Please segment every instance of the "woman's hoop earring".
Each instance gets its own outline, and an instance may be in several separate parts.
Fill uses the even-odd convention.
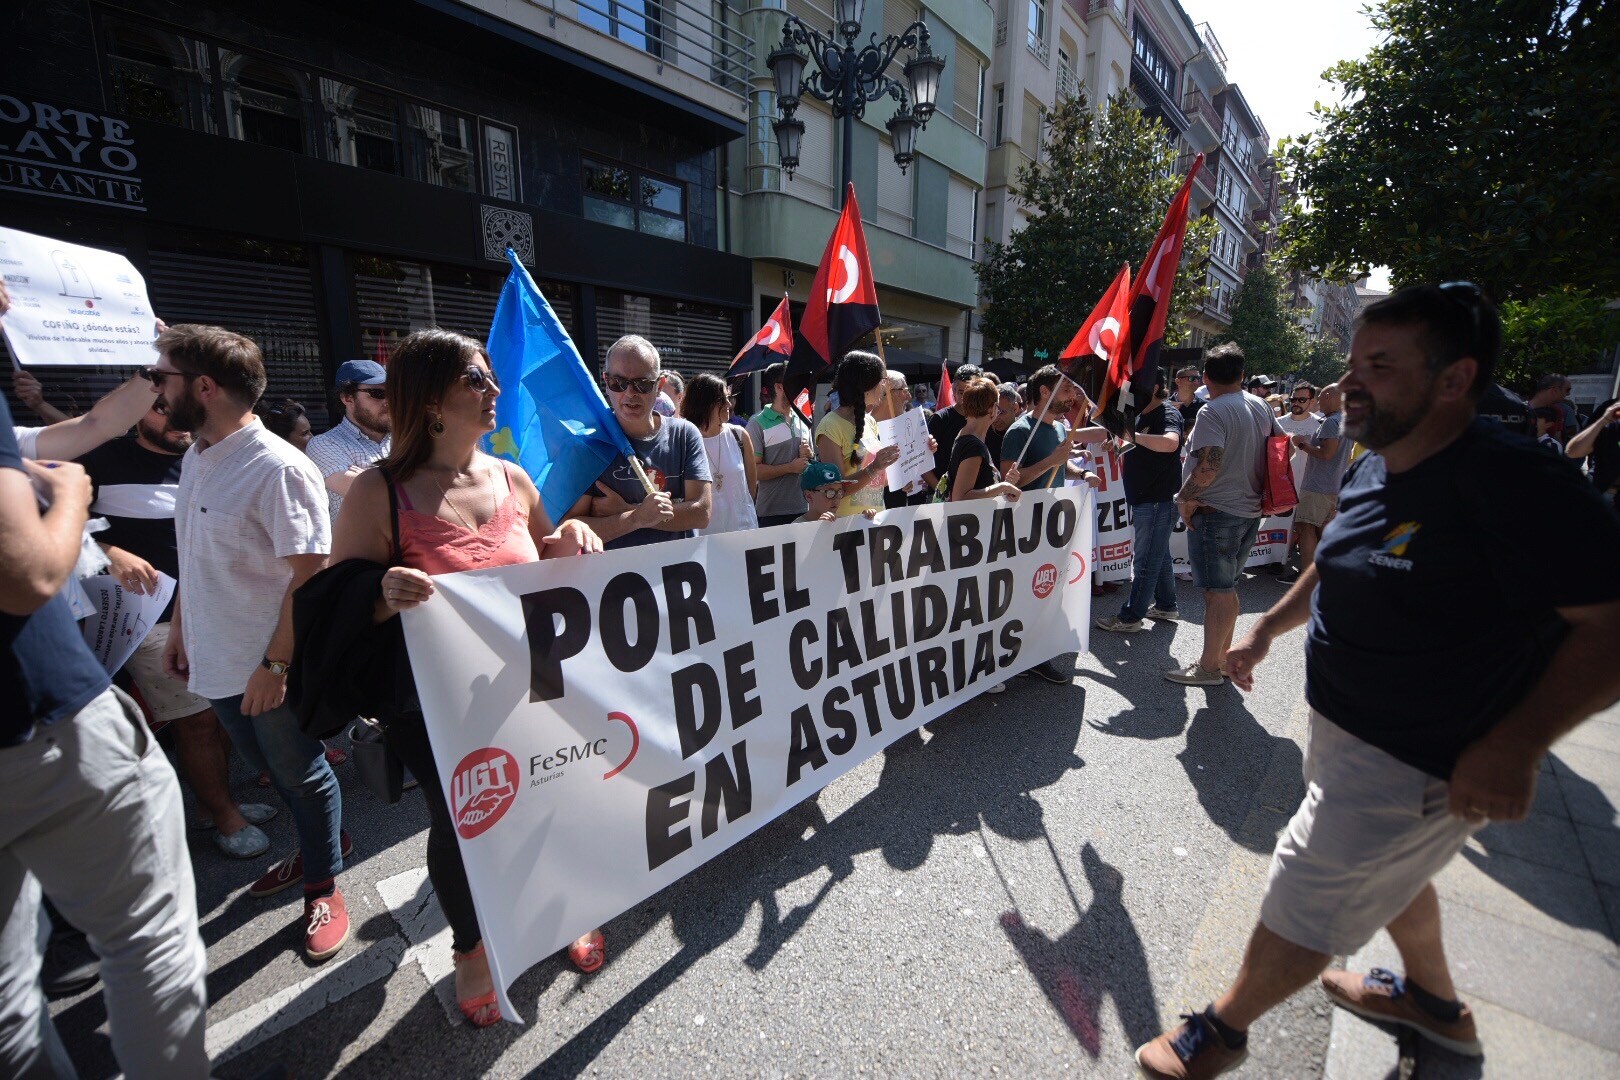
[[[435,417],[428,429],[431,437],[437,438],[442,436],[445,430],[445,426],[441,417]]]

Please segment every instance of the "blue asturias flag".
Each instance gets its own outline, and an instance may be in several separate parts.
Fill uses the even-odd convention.
[[[485,440],[491,453],[519,464],[537,485],[548,517],[555,524],[603,473],[618,454],[633,456],[633,449],[559,319],[515,254],[507,249],[511,270],[499,299],[487,343],[492,369],[503,390],[496,404],[496,431]]]

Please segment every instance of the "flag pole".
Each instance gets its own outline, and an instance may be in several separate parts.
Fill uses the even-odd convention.
[[[1049,395],[1031,431],[1031,438],[1026,441],[1018,459],[1015,464],[1021,470],[1025,462],[1025,458],[1032,444],[1034,431],[1044,420],[1055,394],[1055,387],[1054,392]],[[1060,378],[1074,386],[1086,402],[1091,403],[1089,395],[1071,378],[1060,370]],[[1096,403],[1092,403],[1094,408]]]

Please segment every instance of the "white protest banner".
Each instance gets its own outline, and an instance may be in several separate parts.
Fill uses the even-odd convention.
[[[415,681],[473,893],[503,1017],[520,1017],[506,990],[524,970],[703,864],[915,728],[1034,664],[1087,646],[1090,608],[1088,577],[1094,515],[1090,489],[1027,493],[1014,505],[987,500],[886,510],[875,524],[857,517],[679,540],[605,554],[439,576],[434,597],[403,617]]]
[[[86,643],[106,670],[112,674],[122,667],[160,619],[174,593],[176,581],[160,571],[157,593],[149,595],[126,590],[112,575],[95,575],[81,582],[96,613],[82,622],[82,632]]]
[[[58,365],[149,366],[157,360],[152,347],[156,324],[142,275],[122,255],[0,227],[0,276],[4,277],[12,305],[2,324],[16,362],[25,367]]]
[[[913,484],[921,481],[924,473],[932,470],[934,463],[933,454],[927,449],[928,431],[922,411],[916,408],[889,420],[876,421],[879,437],[878,446],[897,446],[901,456],[885,473],[888,489],[894,491],[906,490]]]
[[[1123,454],[1110,451],[1100,455],[1092,454],[1089,468],[1102,476],[1103,486],[1097,491],[1096,545],[1093,556],[1093,565],[1100,583],[1129,581],[1132,577],[1134,533],[1122,478]]]

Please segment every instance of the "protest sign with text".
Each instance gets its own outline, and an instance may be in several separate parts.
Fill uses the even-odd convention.
[[[152,347],[156,324],[142,275],[122,255],[0,227],[0,269],[12,303],[2,325],[16,362],[26,367],[55,365],[150,366],[157,359]]]
[[[920,725],[1039,662],[1086,646],[1090,612],[1089,563],[1095,512],[1089,488],[1027,494],[1014,506],[991,500],[890,510],[873,524],[860,517],[700,537],[606,554],[441,576],[433,599],[403,617],[415,679],[474,896],[504,1017],[519,1017],[505,990],[527,968],[706,862]]]
[[[923,479],[923,474],[933,468],[934,458],[928,447],[929,434],[923,412],[919,409],[905,412],[891,419],[876,422],[879,437],[877,446],[896,446],[900,452],[900,458],[886,470],[885,475],[888,489],[892,491],[906,490]]]

